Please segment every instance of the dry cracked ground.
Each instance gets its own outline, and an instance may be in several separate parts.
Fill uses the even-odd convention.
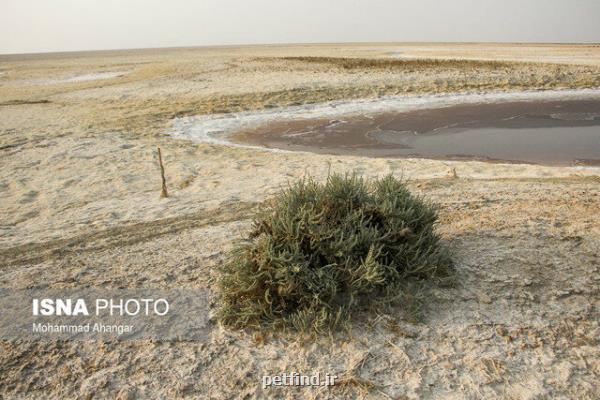
[[[212,318],[206,342],[123,341],[119,342],[0,341],[0,398],[216,398],[317,398],[594,399],[600,397],[600,177],[597,170],[473,162],[385,159],[268,152],[178,141],[165,136],[171,117],[218,111],[233,111],[339,98],[371,97],[404,91],[423,92],[478,90],[598,86],[599,48],[591,46],[517,48],[474,46],[400,48],[403,54],[498,60],[493,62],[389,63],[390,47],[317,46],[165,50],[0,58],[0,286],[8,289],[88,287],[127,288],[199,288],[211,292],[213,312],[218,303],[217,269],[236,239],[248,230],[255,207],[288,181],[309,173],[323,180],[330,165],[333,171],[355,171],[365,176],[403,175],[413,191],[440,204],[439,230],[452,249],[456,263],[456,284],[428,289],[423,315],[416,322],[405,318],[401,307],[389,314],[361,315],[351,331],[320,339],[229,331]],[[293,372],[338,374],[338,383],[331,388],[261,388],[262,376]],[[162,146],[171,196],[162,200],[155,147]],[[532,55],[546,64],[534,63],[522,54]],[[88,80],[89,74],[114,73]],[[564,59],[566,54],[570,64],[550,64]]]

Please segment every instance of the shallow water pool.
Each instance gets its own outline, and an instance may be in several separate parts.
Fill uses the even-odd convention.
[[[443,159],[470,159],[507,162],[521,162],[554,165],[600,165],[600,99],[589,100],[519,101],[499,103],[465,104],[430,109],[349,117],[275,122],[239,132],[230,137],[234,141],[271,148],[334,154],[346,154],[379,157],[417,157]]]

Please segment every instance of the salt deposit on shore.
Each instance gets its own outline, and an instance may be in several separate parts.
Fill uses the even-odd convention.
[[[109,79],[118,77],[122,76],[127,73],[123,71],[114,71],[110,72],[101,72],[89,73],[71,76],[66,77],[62,78],[51,79],[39,82],[48,84],[52,84],[71,83],[91,81],[98,80]]]
[[[262,148],[231,142],[226,135],[245,129],[253,128],[273,122],[303,120],[323,118],[335,118],[359,115],[366,115],[390,112],[402,112],[422,109],[437,108],[460,104],[505,102],[510,101],[534,101],[558,99],[562,100],[577,99],[595,99],[600,98],[600,89],[567,89],[563,90],[531,91],[485,93],[474,93],[397,96],[374,99],[343,100],[324,103],[271,109],[256,111],[175,118],[172,124],[172,130],[168,133],[176,138],[191,140],[200,143],[220,144],[260,149]],[[270,149],[277,152],[282,150]]]

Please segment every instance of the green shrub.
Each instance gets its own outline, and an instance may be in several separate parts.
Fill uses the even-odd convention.
[[[264,204],[256,217],[249,237],[236,247],[223,267],[220,284],[223,300],[219,315],[224,324],[236,328],[267,326],[311,330],[332,329],[349,318],[351,312],[377,302],[390,302],[403,296],[408,283],[426,279],[447,277],[451,263],[449,253],[434,230],[436,218],[435,208],[410,193],[403,182],[391,176],[369,182],[355,175],[330,175],[324,185],[309,178],[295,183]]]

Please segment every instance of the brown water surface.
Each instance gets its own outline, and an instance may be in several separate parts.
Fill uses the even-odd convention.
[[[445,159],[468,159],[534,163],[554,165],[600,165],[600,100],[569,100],[559,101],[514,102],[458,105],[443,108],[350,117],[350,118],[284,121],[237,133],[231,138],[236,141],[272,148],[332,154],[343,154],[379,157],[415,157]]]

